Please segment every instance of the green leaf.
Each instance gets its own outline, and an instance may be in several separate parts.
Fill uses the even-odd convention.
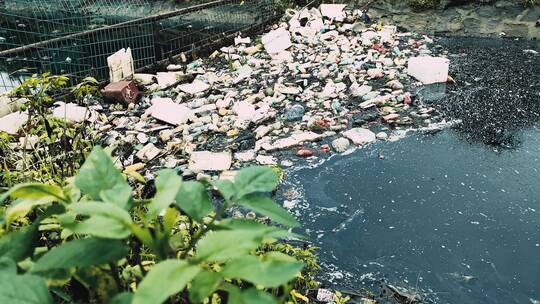
[[[38,272],[47,271],[53,269],[59,269],[75,267],[85,267],[95,265],[100,265],[120,259],[128,254],[128,248],[120,241],[116,240],[95,238],[92,237],[68,242],[55,247],[40,258],[32,268],[32,272]]]
[[[305,237],[303,236],[278,227],[272,226],[268,226],[264,224],[257,222],[253,220],[245,219],[226,219],[219,222],[216,226],[218,229],[221,228],[229,230],[241,230],[262,231],[266,231],[265,240],[266,238],[277,239],[305,239]]]
[[[259,246],[264,236],[265,232],[261,231],[237,230],[221,230],[223,231],[208,232],[197,244],[197,258],[209,261],[224,261],[233,258],[245,255]]]
[[[273,296],[268,293],[261,290],[257,290],[256,288],[251,288],[242,292],[241,297],[241,301],[246,304],[254,303],[261,304],[278,304],[278,302]]]
[[[0,257],[8,257],[12,259],[16,262],[23,260],[28,257],[33,253],[34,247],[37,240],[38,235],[37,235],[39,223],[40,222],[36,221],[31,226],[27,226],[20,229],[18,231],[9,233],[1,238],[0,239]]]
[[[162,170],[157,173],[157,177],[155,183],[157,193],[151,202],[148,207],[148,217],[153,218],[173,203],[180,189],[182,183],[182,179],[174,170],[170,169],[165,169],[167,170]]]
[[[263,166],[256,166],[243,169],[239,171],[235,178],[235,188],[237,189],[236,198],[241,198],[249,194],[260,192],[270,192],[274,190],[277,186],[279,181],[276,172],[271,169],[271,168]]]
[[[228,262],[224,267],[221,273],[225,277],[245,280],[258,285],[268,288],[275,288],[290,281],[295,278],[297,273],[303,268],[303,264],[290,256],[277,252],[273,252],[265,255],[261,258],[254,256],[247,256],[239,257]]]
[[[90,218],[79,223],[73,224],[61,223],[67,228],[71,230],[75,233],[92,235],[97,237],[117,239],[123,239],[131,234],[130,228],[132,224],[132,219],[127,211],[111,203],[89,202],[82,203],[77,203],[70,206],[73,212],[77,214],[90,216]]]
[[[204,299],[208,297],[217,289],[221,282],[221,278],[220,274],[211,271],[203,270],[194,278],[191,284],[191,288],[189,290],[189,298],[192,303],[200,303],[204,301]]]
[[[17,266],[14,260],[8,257],[4,256],[2,257],[0,257],[0,273],[16,274],[17,272]]]
[[[220,193],[225,200],[229,201],[234,197],[236,193],[236,189],[234,183],[229,180],[218,180],[214,182],[213,181],[212,185],[217,188]]]
[[[0,202],[2,202],[8,197],[23,199],[28,200],[37,200],[50,202],[59,201],[68,201],[64,194],[61,188],[57,186],[53,185],[49,185],[37,183],[28,183],[26,184],[20,184],[15,186],[8,191],[4,193],[0,196]]]
[[[267,216],[277,223],[290,227],[296,227],[300,226],[297,220],[285,209],[275,203],[271,198],[263,196],[257,195],[249,195],[237,201],[238,204],[242,206],[252,210],[262,215]]]
[[[38,276],[25,274],[26,275],[20,275],[5,273],[0,273],[0,298],[0,303],[19,304],[54,304],[53,300],[48,290],[44,279]]]
[[[132,196],[132,189],[128,184],[124,183],[119,183],[114,186],[110,189],[104,190],[100,192],[100,197],[102,200],[104,202],[113,204],[125,210],[129,210],[131,208]]]
[[[176,203],[182,211],[197,221],[202,222],[203,217],[204,217],[213,211],[213,207],[212,202],[204,185],[199,182],[189,181],[191,182],[184,182],[181,187],[176,197]]]
[[[133,300],[133,294],[128,292],[125,292],[118,294],[111,300],[110,304],[131,304]]]
[[[45,205],[50,204],[53,200],[46,198],[42,198],[38,199],[30,199],[32,200],[24,199],[19,199],[13,202],[13,203],[5,212],[5,217],[6,227],[8,227],[16,220],[20,218],[24,217],[29,213],[36,207]]]
[[[146,304],[161,303],[171,296],[181,292],[190,281],[197,275],[200,270],[198,266],[188,264],[186,261],[180,260],[165,260],[153,266],[138,287],[133,299],[133,304]]]
[[[119,170],[115,168],[111,158],[105,152],[102,147],[96,146],[92,151],[78,173],[75,179],[75,184],[85,193],[95,200],[100,200],[100,192],[112,189],[118,184],[127,184]]]

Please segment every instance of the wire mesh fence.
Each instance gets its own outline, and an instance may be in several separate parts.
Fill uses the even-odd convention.
[[[120,49],[130,47],[132,51],[136,70],[180,53],[203,49],[213,42],[228,35],[262,26],[273,20],[276,16],[274,0],[225,0],[192,2],[180,4],[169,1],[141,0],[0,0],[0,92],[9,90],[34,73],[49,72],[56,74],[70,74],[74,80],[82,77],[91,76],[104,81],[108,76],[107,57]]]

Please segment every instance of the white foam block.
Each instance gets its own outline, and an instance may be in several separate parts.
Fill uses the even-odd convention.
[[[408,64],[408,74],[413,77],[420,81],[424,84],[430,84],[435,83],[446,82],[448,77],[449,65],[449,60],[446,58],[440,57],[424,56],[419,57],[414,57],[409,59]]]

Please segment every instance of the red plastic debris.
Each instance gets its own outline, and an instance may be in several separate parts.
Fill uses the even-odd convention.
[[[109,101],[123,103],[127,105],[128,104],[137,102],[139,95],[139,90],[136,85],[134,81],[121,81],[117,82],[114,82],[107,85],[102,92],[105,99]]]

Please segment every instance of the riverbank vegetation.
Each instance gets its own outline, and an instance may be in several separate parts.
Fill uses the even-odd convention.
[[[270,167],[254,167],[241,170],[233,181],[204,182],[183,181],[173,169],[160,171],[155,182],[156,194],[149,198],[137,197],[104,148],[95,147],[74,179],[69,179],[64,187],[46,183],[32,183],[18,184],[2,195],[0,201],[12,203],[3,207],[0,246],[0,276],[5,283],[0,288],[0,297],[5,303],[31,300],[41,303],[159,303],[165,301],[172,303],[283,303],[304,297],[307,288],[316,288],[317,284],[312,278],[318,267],[311,248],[301,249],[277,241],[299,238],[285,228],[298,226],[298,222],[287,211],[275,204],[267,194],[277,187],[278,177]],[[268,221],[252,219],[234,219],[226,217],[227,212],[234,207],[247,208],[267,217]]]
[[[314,248],[290,230],[299,225],[295,218],[272,200],[271,194],[279,184],[278,172],[272,167],[253,167],[240,170],[233,180],[201,181],[183,180],[173,168],[159,171],[155,180],[151,182],[116,168],[109,148],[95,146],[98,136],[89,133],[88,121],[74,123],[52,117],[50,106],[58,101],[73,102],[88,106],[99,94],[95,80],[87,79],[73,88],[68,88],[68,77],[45,74],[31,77],[13,92],[14,96],[28,99],[23,108],[28,112],[28,121],[22,129],[24,136],[21,144],[6,132],[0,133],[0,151],[3,167],[0,183],[0,276],[4,283],[0,288],[1,303],[247,303],[305,303],[309,291],[320,287],[314,277],[319,269]],[[230,216],[235,209],[251,210],[255,217],[236,218]],[[149,183],[143,188],[133,186],[138,183]],[[338,297],[345,304],[346,297]]]

